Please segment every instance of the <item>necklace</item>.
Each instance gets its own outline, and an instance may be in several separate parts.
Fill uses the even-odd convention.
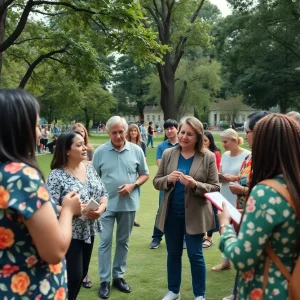
[[[76,176],[70,167],[66,167],[66,169],[68,169],[74,177],[78,179],[78,176]],[[79,167],[81,164],[80,162]]]

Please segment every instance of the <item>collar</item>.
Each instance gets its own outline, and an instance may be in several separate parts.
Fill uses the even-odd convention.
[[[169,140],[168,138],[167,140],[166,140],[169,145],[173,145],[174,146],[178,145],[179,142],[178,141],[174,144],[172,144]]]
[[[128,150],[129,152],[130,148],[129,141],[128,143],[125,139],[125,143],[122,149],[121,150],[117,150],[113,145],[111,141],[111,139],[109,143],[108,146],[109,144],[109,148],[110,152],[112,150],[119,152],[123,152],[121,151]]]

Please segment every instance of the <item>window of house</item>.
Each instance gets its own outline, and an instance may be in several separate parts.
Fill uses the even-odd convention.
[[[147,121],[150,121],[150,115],[147,115]]]
[[[155,121],[155,115],[152,115],[152,121]]]
[[[158,121],[162,120],[161,119],[161,116],[159,114],[158,116]]]

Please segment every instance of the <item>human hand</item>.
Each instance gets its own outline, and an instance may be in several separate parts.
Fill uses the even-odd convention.
[[[84,214],[86,215],[88,219],[90,219],[94,220],[99,218],[103,212],[102,211],[102,207],[101,209],[99,205],[99,208],[96,210],[89,210]]]
[[[183,175],[183,173],[178,171],[174,171],[168,175],[167,178],[167,182],[170,183],[174,183],[175,185],[176,181],[178,181],[179,180],[181,175]]]
[[[226,183],[226,181],[229,182],[233,182],[237,180],[237,176],[229,174],[224,174],[224,179]]]
[[[239,195],[243,194],[244,187],[236,182],[230,182],[229,184],[229,188],[233,194]]]
[[[194,179],[194,178],[188,175],[186,175],[182,174],[179,179],[181,183],[187,187],[192,188],[196,188],[194,187],[198,184],[197,183]]]
[[[124,184],[120,186],[119,187],[118,193],[122,196],[124,197],[129,195],[134,189],[134,184]]]
[[[231,218],[229,212],[225,203],[224,201],[222,204],[222,207],[223,211],[218,211],[218,213],[219,223],[222,224],[229,225],[230,223]]]
[[[69,209],[73,215],[81,215],[81,204],[80,197],[75,190],[73,190],[64,196],[62,203],[62,209]]]

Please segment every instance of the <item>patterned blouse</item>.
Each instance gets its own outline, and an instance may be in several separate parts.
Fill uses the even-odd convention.
[[[238,178],[237,182],[241,185],[247,187],[249,186],[251,180],[251,176],[252,158],[252,154],[249,154],[245,159],[242,164],[240,169],[240,173],[238,174]],[[240,209],[244,209],[245,204],[247,196],[248,195],[237,195],[237,208]]]
[[[294,255],[293,251],[299,229],[299,224],[294,211],[285,199],[273,189],[264,185],[256,185],[252,190],[249,198],[246,204],[246,209],[238,236],[229,224],[220,239],[220,250],[230,259],[234,266],[239,271],[238,292],[238,300],[252,300],[261,299],[262,293],[263,275],[266,258],[264,247],[269,241],[273,249],[290,272],[299,254]],[[266,290],[263,299],[275,299],[280,300],[288,298],[287,283],[285,278],[275,265],[271,262]],[[276,176],[276,180],[284,184],[284,179]]]
[[[38,299],[67,299],[67,286],[66,263],[64,258],[58,265],[48,264],[41,259],[28,230],[23,221],[28,220],[47,202],[51,202],[56,213],[56,207],[55,203],[51,201],[48,192],[40,175],[37,170],[25,164],[13,162],[0,164],[0,273],[0,299]]]
[[[105,197],[108,199],[108,194],[99,176],[93,166],[89,164],[86,165],[86,182],[81,182],[80,180],[61,169],[55,169],[51,171],[47,180],[47,186],[52,198],[58,205],[62,205],[62,201],[65,195],[73,190],[75,190],[79,195],[82,203],[84,204],[88,203],[91,198],[100,203],[100,200]],[[91,237],[95,235],[102,230],[101,226],[100,219],[96,220],[87,219],[83,220],[75,216],[73,219],[73,225],[72,239],[84,240],[87,243],[91,243]]]

